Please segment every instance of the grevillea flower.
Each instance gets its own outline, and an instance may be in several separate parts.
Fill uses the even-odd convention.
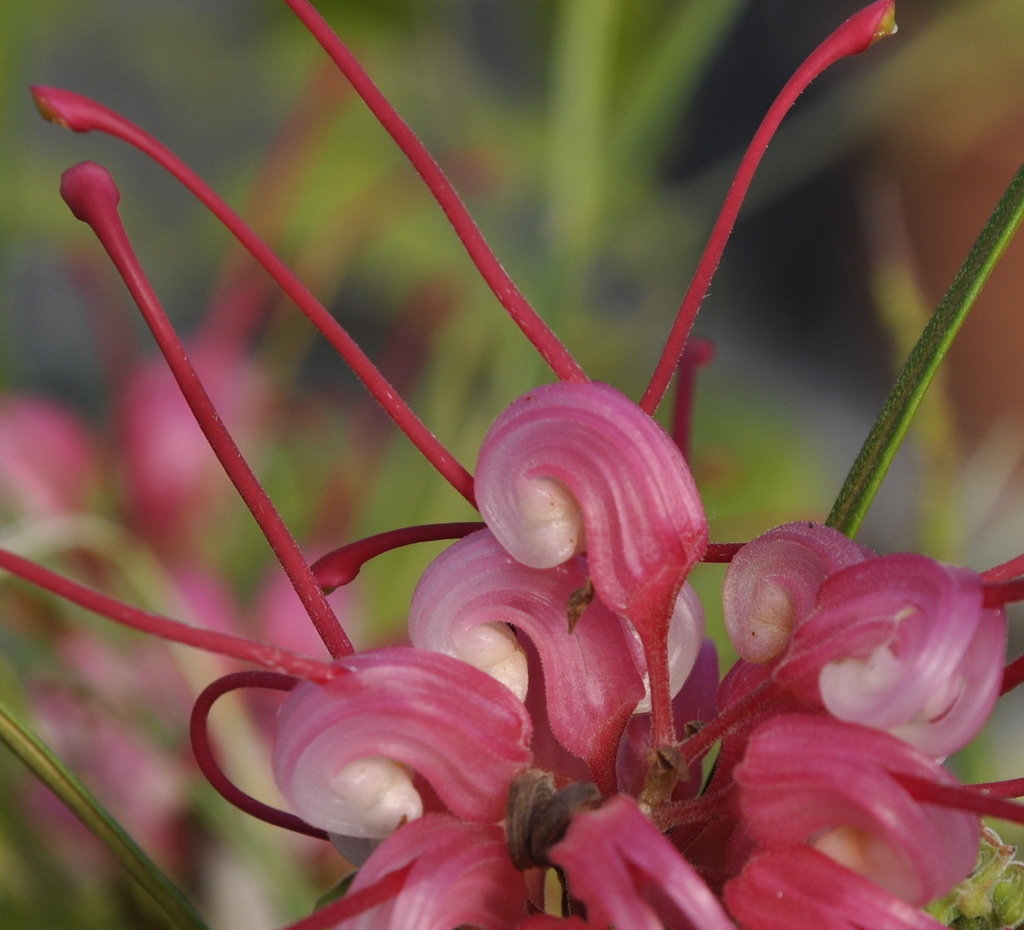
[[[418,418],[337,321],[235,213],[163,145],[113,112],[65,90],[36,88],[37,103],[48,117],[78,131],[99,129],[124,139],[160,163],[213,211],[335,347],[397,424],[487,524],[445,524],[383,532],[310,563],[247,464],[142,271],[117,212],[118,190],[105,170],[89,162],[66,171],[61,192],[75,216],[91,226],[127,284],[198,424],[272,548],[332,659],[325,662],[219,630],[192,628],[118,602],[0,549],[0,566],[127,625],[272,669],[227,675],[206,687],[195,702],[190,729],[198,765],[223,795],[262,819],[334,843],[361,866],[349,892],[292,928],[594,928],[624,930],[776,930],[806,927],[925,928],[935,923],[918,909],[966,877],[977,853],[980,813],[1024,818],[1005,800],[1024,789],[1014,783],[980,789],[960,785],[935,761],[964,744],[981,726],[1002,686],[1023,674],[1018,667],[1003,675],[1006,600],[1021,597],[1019,564],[986,577],[921,556],[876,556],[834,531],[808,523],[783,525],[747,545],[709,545],[707,517],[678,436],[666,432],[653,416],[680,364],[683,403],[696,359],[682,349],[758,161],[784,112],[821,69],[894,31],[892,0],[878,0],[847,21],[815,51],[784,89],[751,143],[643,398],[637,404],[610,386],[593,382],[512,284],[439,168],[307,0],[287,0],[411,161],[441,205],[485,281],[558,379],[513,400],[485,435],[473,477]],[[408,614],[410,644],[357,653],[324,593],[353,579],[363,561],[400,544],[461,537],[424,572]],[[220,770],[207,731],[207,715],[220,696],[249,686],[284,692],[271,759],[274,776],[295,816],[243,794]],[[703,640],[703,613],[687,578],[699,559],[733,557],[723,596],[726,621],[741,658],[715,693],[717,655]],[[702,763],[717,744],[720,753],[702,790]]]
[[[529,764],[530,719],[515,695],[491,677],[449,657],[424,650],[393,648],[362,653],[342,661],[343,672],[326,684],[305,683],[296,688],[282,707],[273,756],[274,776],[287,797],[306,821],[331,833],[372,838],[388,836],[401,824],[420,817],[426,806],[412,774],[420,775],[453,814],[471,822],[496,823],[502,818],[509,782]]]
[[[660,426],[624,396],[606,385],[563,383],[541,387],[516,400],[493,424],[482,444],[475,484],[480,513],[500,544],[518,561],[535,568],[550,568],[586,551],[589,574],[598,598],[609,608],[625,615],[635,628],[645,648],[659,743],[671,742],[671,729],[667,720],[668,670],[667,640],[671,613],[684,580],[707,546],[707,524],[697,489],[680,450]]]
[[[804,522],[787,524],[770,530],[743,546],[732,559],[727,570],[722,593],[724,622],[731,641],[742,659],[753,662],[766,662],[778,656],[788,644],[795,625],[806,619],[813,611],[818,590],[826,577],[841,568],[869,557],[870,553],[838,531],[822,525]]]
[[[895,776],[911,775],[941,784],[955,784],[951,775],[910,745],[887,734],[855,724],[801,714],[780,714],[759,725],[751,737],[742,762],[734,771],[743,826],[759,850],[787,848],[804,842],[910,904],[924,906],[967,875],[977,858],[980,827],[977,816],[917,801]]]
[[[567,751],[587,761],[594,779],[614,791],[614,761],[622,731],[644,695],[642,679],[629,647],[629,635],[621,619],[598,602],[591,603],[573,625],[567,617],[567,604],[586,583],[585,567],[578,558],[551,569],[534,569],[515,561],[486,529],[466,537],[435,560],[421,578],[413,597],[409,615],[409,637],[413,645],[455,656],[487,672],[508,687],[521,700],[525,699],[529,680],[527,658],[512,629],[530,639],[540,659],[547,716],[555,736]],[[685,661],[684,680],[696,654],[696,648]]]
[[[825,580],[818,593],[816,611],[795,629],[790,648],[775,674],[776,680],[799,693],[804,700],[819,701],[836,717],[884,729],[916,745],[935,758],[943,758],[966,744],[984,724],[999,694],[1006,643],[1006,619],[1003,607],[985,607],[982,578],[976,573],[914,554],[878,557],[842,569]]]

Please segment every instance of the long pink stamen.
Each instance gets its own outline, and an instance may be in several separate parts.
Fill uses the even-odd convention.
[[[700,306],[704,299],[736,220],[740,207],[764,152],[782,120],[797,98],[820,73],[840,59],[862,52],[877,40],[894,32],[894,0],[877,0],[841,24],[804,62],[783,88],[759,126],[741,162],[679,310],[664,349],[640,404],[647,413],[655,412],[665,394]]]
[[[202,202],[256,259],[289,297],[327,339],[396,424],[446,480],[470,503],[474,504],[472,477],[422,422],[340,324],[250,227],[193,171],[163,145],[129,120],[81,95],[55,88],[33,87],[33,96],[42,115],[49,120],[77,132],[97,130],[117,137],[143,152],[171,174]]]
[[[482,522],[451,522],[398,528],[355,541],[330,552],[313,563],[312,571],[324,592],[328,593],[354,580],[364,564],[387,551],[416,543],[461,538],[484,527]]]
[[[91,227],[124,281],[145,319],[182,393],[211,448],[269,542],[327,648],[334,657],[353,653],[354,649],[316,581],[304,556],[252,470],[245,461],[205,390],[180,341],[143,272],[120,220],[117,208],[119,193],[108,171],[88,161],[66,171],[62,179],[61,194],[76,217]]]
[[[0,568],[89,611],[136,630],[205,651],[254,663],[269,669],[317,682],[327,682],[338,676],[340,670],[324,662],[301,656],[290,651],[235,635],[198,628],[129,605],[72,580],[11,552],[0,549]]]
[[[280,810],[257,800],[240,789],[230,780],[217,763],[210,741],[207,727],[208,717],[214,703],[223,695],[242,688],[262,688],[287,692],[292,690],[299,680],[293,677],[267,672],[240,672],[227,675],[213,682],[202,691],[194,704],[190,720],[190,742],[199,768],[210,783],[227,801],[247,814],[276,826],[319,839],[329,839],[327,832],[312,826],[294,814]]]
[[[292,10],[339,68],[381,125],[397,144],[432,193],[480,274],[516,324],[561,380],[587,381],[586,374],[558,338],[536,313],[499,262],[449,180],[412,130],[387,100],[353,55],[308,0],[285,0]]]

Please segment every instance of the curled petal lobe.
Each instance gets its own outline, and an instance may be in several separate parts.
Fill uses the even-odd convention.
[[[777,679],[805,699],[823,704],[834,716],[892,732],[939,759],[962,747],[979,731],[997,699],[1005,657],[1006,621],[1002,608],[984,608],[982,580],[975,572],[916,555],[902,554],[871,559],[833,574],[820,588],[817,611],[796,630],[790,649],[776,672]]]
[[[553,567],[586,550],[597,595],[610,607],[633,617],[635,602],[655,600],[661,605],[674,596],[686,575],[706,547],[707,525],[698,492],[683,456],[665,431],[626,397],[605,384],[559,383],[538,388],[518,399],[494,423],[483,442],[476,475],[477,498],[483,518],[503,546],[520,562],[537,568]]]
[[[897,776],[914,776],[941,785],[956,784],[951,775],[917,749],[888,734],[862,726],[803,714],[782,714],[762,723],[752,735],[742,762],[735,770],[744,827],[761,849],[775,849],[805,842],[912,905],[922,906],[944,894],[972,870],[977,854],[980,826],[976,815],[917,801],[900,783]]]
[[[772,660],[783,651],[789,640],[795,625],[811,614],[819,587],[828,575],[847,565],[862,561],[870,555],[865,549],[838,531],[822,525],[808,522],[796,522],[774,528],[744,545],[733,558],[726,573],[722,594],[725,624],[731,641],[742,659],[758,663]]]
[[[708,887],[665,836],[646,818],[632,799],[618,794],[596,810],[584,812],[575,817],[562,840],[551,848],[550,859],[564,870],[571,895],[587,904],[588,925],[599,927],[613,926],[618,930],[662,930],[667,926],[681,930],[733,930],[733,925]]]
[[[411,870],[399,895],[380,906],[339,924],[336,930],[450,930],[454,927],[478,926],[496,930],[513,930],[526,910],[526,887],[522,873],[516,871],[510,861],[503,831],[497,826],[462,822],[444,814],[427,814],[422,819],[405,825],[376,849],[353,881],[349,895],[372,886],[386,876],[410,865]]]
[[[481,515],[500,543],[518,561],[535,568],[552,568],[585,551],[594,591],[603,604],[629,618],[643,643],[650,680],[655,744],[664,746],[674,742],[671,720],[667,635],[675,599],[687,575],[707,547],[707,523],[696,486],[680,450],[661,427],[628,398],[605,384],[564,382],[537,388],[512,403],[491,426],[481,449],[475,481],[476,496]]]
[[[596,777],[611,778],[611,768],[622,731],[644,693],[641,675],[631,657],[629,633],[623,620],[598,601],[590,603],[570,628],[568,609],[571,598],[586,585],[585,562],[578,558],[550,569],[532,569],[514,560],[488,530],[480,530],[450,547],[430,565],[415,590],[409,616],[409,635],[413,646],[447,653],[479,667],[507,685],[522,700],[527,690],[527,658],[510,628],[514,628],[531,641],[542,663],[546,709],[553,733],[565,749],[588,762]]]
[[[325,685],[306,683],[295,688],[282,707],[272,760],[274,776],[283,794],[306,821],[332,833],[373,838],[387,836],[401,823],[417,818],[425,808],[412,773],[422,777],[454,815],[473,822],[497,822],[502,818],[509,781],[529,764],[530,721],[520,702],[503,686],[478,670],[447,656],[404,647],[362,653],[341,663],[349,671]]]

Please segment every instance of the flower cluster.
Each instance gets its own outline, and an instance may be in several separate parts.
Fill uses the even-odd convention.
[[[963,787],[941,764],[980,732],[998,698],[1021,674],[1006,662],[1006,603],[1021,596],[1019,559],[983,574],[914,554],[878,555],[827,525],[803,522],[778,526],[746,544],[710,543],[702,500],[682,449],[688,437],[668,433],[653,416],[677,370],[684,407],[696,357],[682,348],[757,162],[781,116],[810,80],[832,61],[861,51],[894,29],[892,0],[878,0],[838,27],[786,86],[751,145],[642,402],[589,378],[514,288],[438,168],[309,3],[287,0],[429,184],[486,281],[558,377],[513,401],[484,436],[472,477],[421,423],[339,325],[271,251],[187,167],[141,129],[83,97],[49,87],[34,91],[43,115],[76,131],[100,130],[123,138],[157,160],[211,208],[342,354],[403,431],[480,514],[483,522],[403,528],[343,547],[309,565],[247,466],[140,269],[117,214],[118,192],[106,171],[88,162],[66,172],[61,192],[75,216],[91,226],[133,294],[207,439],[273,547],[333,660],[327,663],[225,632],[198,631],[126,606],[5,552],[2,566],[120,622],[272,669],[228,675],[202,692],[192,717],[196,758],[217,788],[255,816],[331,841],[359,870],[344,893],[295,927],[492,928],[676,928],[778,930],[785,927],[924,928],[941,925],[922,909],[971,876],[982,840],[980,814],[1024,819],[1012,803],[1021,785]],[[408,644],[356,653],[323,595],[355,577],[364,561],[390,548],[435,539],[457,539],[423,572],[408,611]],[[238,791],[219,771],[206,734],[206,715],[220,695],[245,686],[285,691],[272,752],[273,777],[296,814],[271,809]],[[739,659],[720,682],[715,644],[705,636],[703,608],[687,578],[700,561],[728,561],[721,597],[727,632]],[[958,897],[946,910],[999,923],[1016,921],[1006,880],[968,908]]]

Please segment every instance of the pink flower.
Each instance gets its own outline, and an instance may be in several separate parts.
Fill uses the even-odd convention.
[[[917,801],[894,776],[908,775],[942,784],[956,784],[952,776],[918,750],[883,732],[822,717],[783,713],[759,725],[749,740],[742,763],[734,770],[743,827],[760,850],[785,848],[805,843],[909,903],[920,907],[940,896],[969,873],[976,861],[981,825],[976,815]]]
[[[515,401],[493,424],[483,442],[477,468],[476,491],[481,514],[500,544],[518,561],[535,568],[552,568],[585,551],[596,595],[609,608],[626,616],[639,634],[646,655],[659,745],[671,742],[667,640],[671,613],[682,584],[707,545],[707,523],[695,484],[679,448],[653,419],[613,388],[597,384],[560,383],[536,389]]]
[[[727,570],[722,595],[725,624],[731,641],[742,659],[753,662],[766,662],[778,656],[788,644],[794,628],[812,613],[819,588],[826,577],[844,566],[862,561],[872,554],[837,531],[819,524],[800,522],[776,527],[744,545],[732,559]]]
[[[555,737],[566,750],[588,762],[593,778],[614,791],[614,759],[624,727],[645,694],[640,672],[632,656],[624,621],[599,602],[590,603],[573,624],[566,613],[570,600],[586,584],[586,567],[579,558],[550,569],[532,569],[515,561],[486,530],[468,536],[441,554],[425,571],[413,596],[409,617],[409,634],[412,645],[449,654],[486,671],[523,700],[530,685],[527,658],[513,630],[528,638],[539,655],[544,681],[531,683],[535,689],[543,686],[548,720]]]
[[[504,685],[462,662],[434,652],[398,647],[361,653],[343,660],[338,677],[325,684],[304,683],[295,689],[282,708],[272,761],[276,781],[295,809],[310,823],[332,833],[373,838],[389,836],[399,825],[418,818],[429,807],[416,776],[423,780],[451,812],[462,819],[479,823],[496,823],[502,819],[509,782],[529,764],[531,723],[521,704]]]
[[[1006,611],[984,605],[983,582],[977,573],[937,562],[926,557],[906,554],[873,558],[834,573],[820,586],[815,613],[797,626],[789,648],[774,676],[806,701],[820,703],[836,717],[884,729],[916,745],[935,758],[943,758],[966,744],[980,729],[998,698],[1006,645]]]

